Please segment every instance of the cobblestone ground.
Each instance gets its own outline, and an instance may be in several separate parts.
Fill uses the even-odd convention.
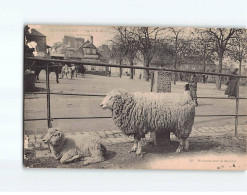
[[[92,136],[99,137],[105,145],[109,145],[122,143],[126,143],[133,142],[133,137],[129,137],[122,134],[120,130],[110,130],[106,131],[101,131],[72,133],[66,133],[66,137],[73,138],[77,137]],[[52,153],[47,153],[48,147],[48,145],[43,143],[41,139],[45,136],[41,134],[35,134],[37,135],[32,134],[34,135],[25,136],[25,149],[34,150],[36,151],[36,158],[41,157],[50,157]],[[217,127],[209,127],[193,128],[190,137],[209,136],[228,135],[232,136],[233,134],[234,136],[235,126],[231,125],[225,125],[227,126]],[[238,128],[238,134],[245,135],[247,134],[247,125],[239,125]],[[150,138],[150,134],[146,134],[146,140],[147,142]],[[172,133],[171,136],[171,140],[175,140],[177,139]]]

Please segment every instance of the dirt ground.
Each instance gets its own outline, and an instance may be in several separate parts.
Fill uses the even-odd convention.
[[[132,143],[124,143],[107,145],[107,150],[106,161],[86,166],[82,165],[82,161],[75,162],[68,164],[61,164],[59,161],[52,157],[35,158],[35,150],[26,150],[25,153],[26,159],[24,159],[24,166],[32,168],[65,168],[108,169],[179,169],[183,169],[186,167],[186,163],[190,163],[193,161],[196,163],[189,168],[189,164],[188,164],[187,169],[206,169],[210,162],[210,169],[218,169],[220,170],[225,169],[230,170],[246,168],[246,163],[244,166],[245,161],[241,160],[237,161],[235,156],[246,158],[246,135],[239,135],[238,137],[227,135],[219,135],[215,136],[206,136],[190,137],[190,146],[189,151],[183,152],[179,154],[175,153],[178,146],[177,140],[172,140],[170,145],[165,147],[156,147],[149,143],[146,143],[143,147],[143,157],[137,156],[133,153],[128,152],[132,146]],[[219,163],[213,163],[211,162],[216,159]],[[206,161],[206,165],[201,163],[203,160]],[[225,162],[220,164],[220,160]],[[154,162],[160,162],[158,164]]]

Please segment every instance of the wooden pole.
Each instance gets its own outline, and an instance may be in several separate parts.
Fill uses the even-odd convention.
[[[52,126],[51,121],[50,106],[50,90],[49,75],[49,63],[47,63],[46,68],[46,82],[47,98],[47,112],[48,124],[48,128],[51,128]]]
[[[239,103],[239,90],[240,80],[241,79],[237,78],[237,90],[236,105],[236,110],[235,115],[236,113],[235,120],[235,136],[237,136],[238,126],[238,117]]]
[[[151,90],[149,91],[153,92],[154,82],[155,82],[154,79],[154,71],[152,71],[151,76]]]

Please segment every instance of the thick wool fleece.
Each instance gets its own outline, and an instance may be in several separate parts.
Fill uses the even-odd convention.
[[[133,93],[133,94],[123,91],[122,95],[118,96],[113,105],[112,114],[113,119],[115,123],[120,129],[124,133],[127,135],[131,135],[136,134],[143,135],[149,132],[172,132],[179,138],[187,138],[191,132],[194,121],[195,111],[195,104],[186,92],[184,94],[164,93]]]
[[[77,138],[73,139],[69,138],[65,138],[64,135],[63,135],[58,144],[54,146],[55,145],[50,145],[52,153],[56,159],[60,159],[61,158],[66,154],[72,156],[78,154],[80,154],[81,157],[88,157],[93,155],[92,153],[96,151],[103,156],[105,155],[106,149],[99,141],[98,139],[90,138],[89,137],[83,138]]]

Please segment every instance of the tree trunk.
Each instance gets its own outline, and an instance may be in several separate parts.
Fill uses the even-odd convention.
[[[152,71],[151,76],[151,83],[150,84],[151,86],[150,89],[151,87],[150,91],[153,92],[154,84],[155,80],[154,82],[154,71]]]
[[[144,81],[149,81],[149,70],[143,70],[143,78],[146,80]],[[145,56],[144,59],[144,67],[149,67],[149,63],[147,59],[146,58]]]
[[[204,44],[204,48],[203,59],[203,71],[206,72],[206,47]]]
[[[130,79],[133,79],[134,73],[134,69],[132,68],[130,68]],[[134,67],[133,66],[133,59],[130,59],[129,62],[130,62],[130,66]]]
[[[174,71],[176,69],[177,65],[177,53],[175,56]],[[178,73],[174,72],[174,85],[176,85],[177,74]]]
[[[241,75],[241,66],[242,60],[240,60],[239,63],[239,74],[237,75]]]
[[[218,71],[216,72],[221,73],[222,71],[222,67],[223,55],[219,55],[219,62]],[[216,87],[219,91],[221,88],[221,76],[216,76]]]
[[[119,76],[121,79],[122,75],[122,68],[120,66],[119,72]],[[120,61],[119,64],[122,65],[122,61]]]

